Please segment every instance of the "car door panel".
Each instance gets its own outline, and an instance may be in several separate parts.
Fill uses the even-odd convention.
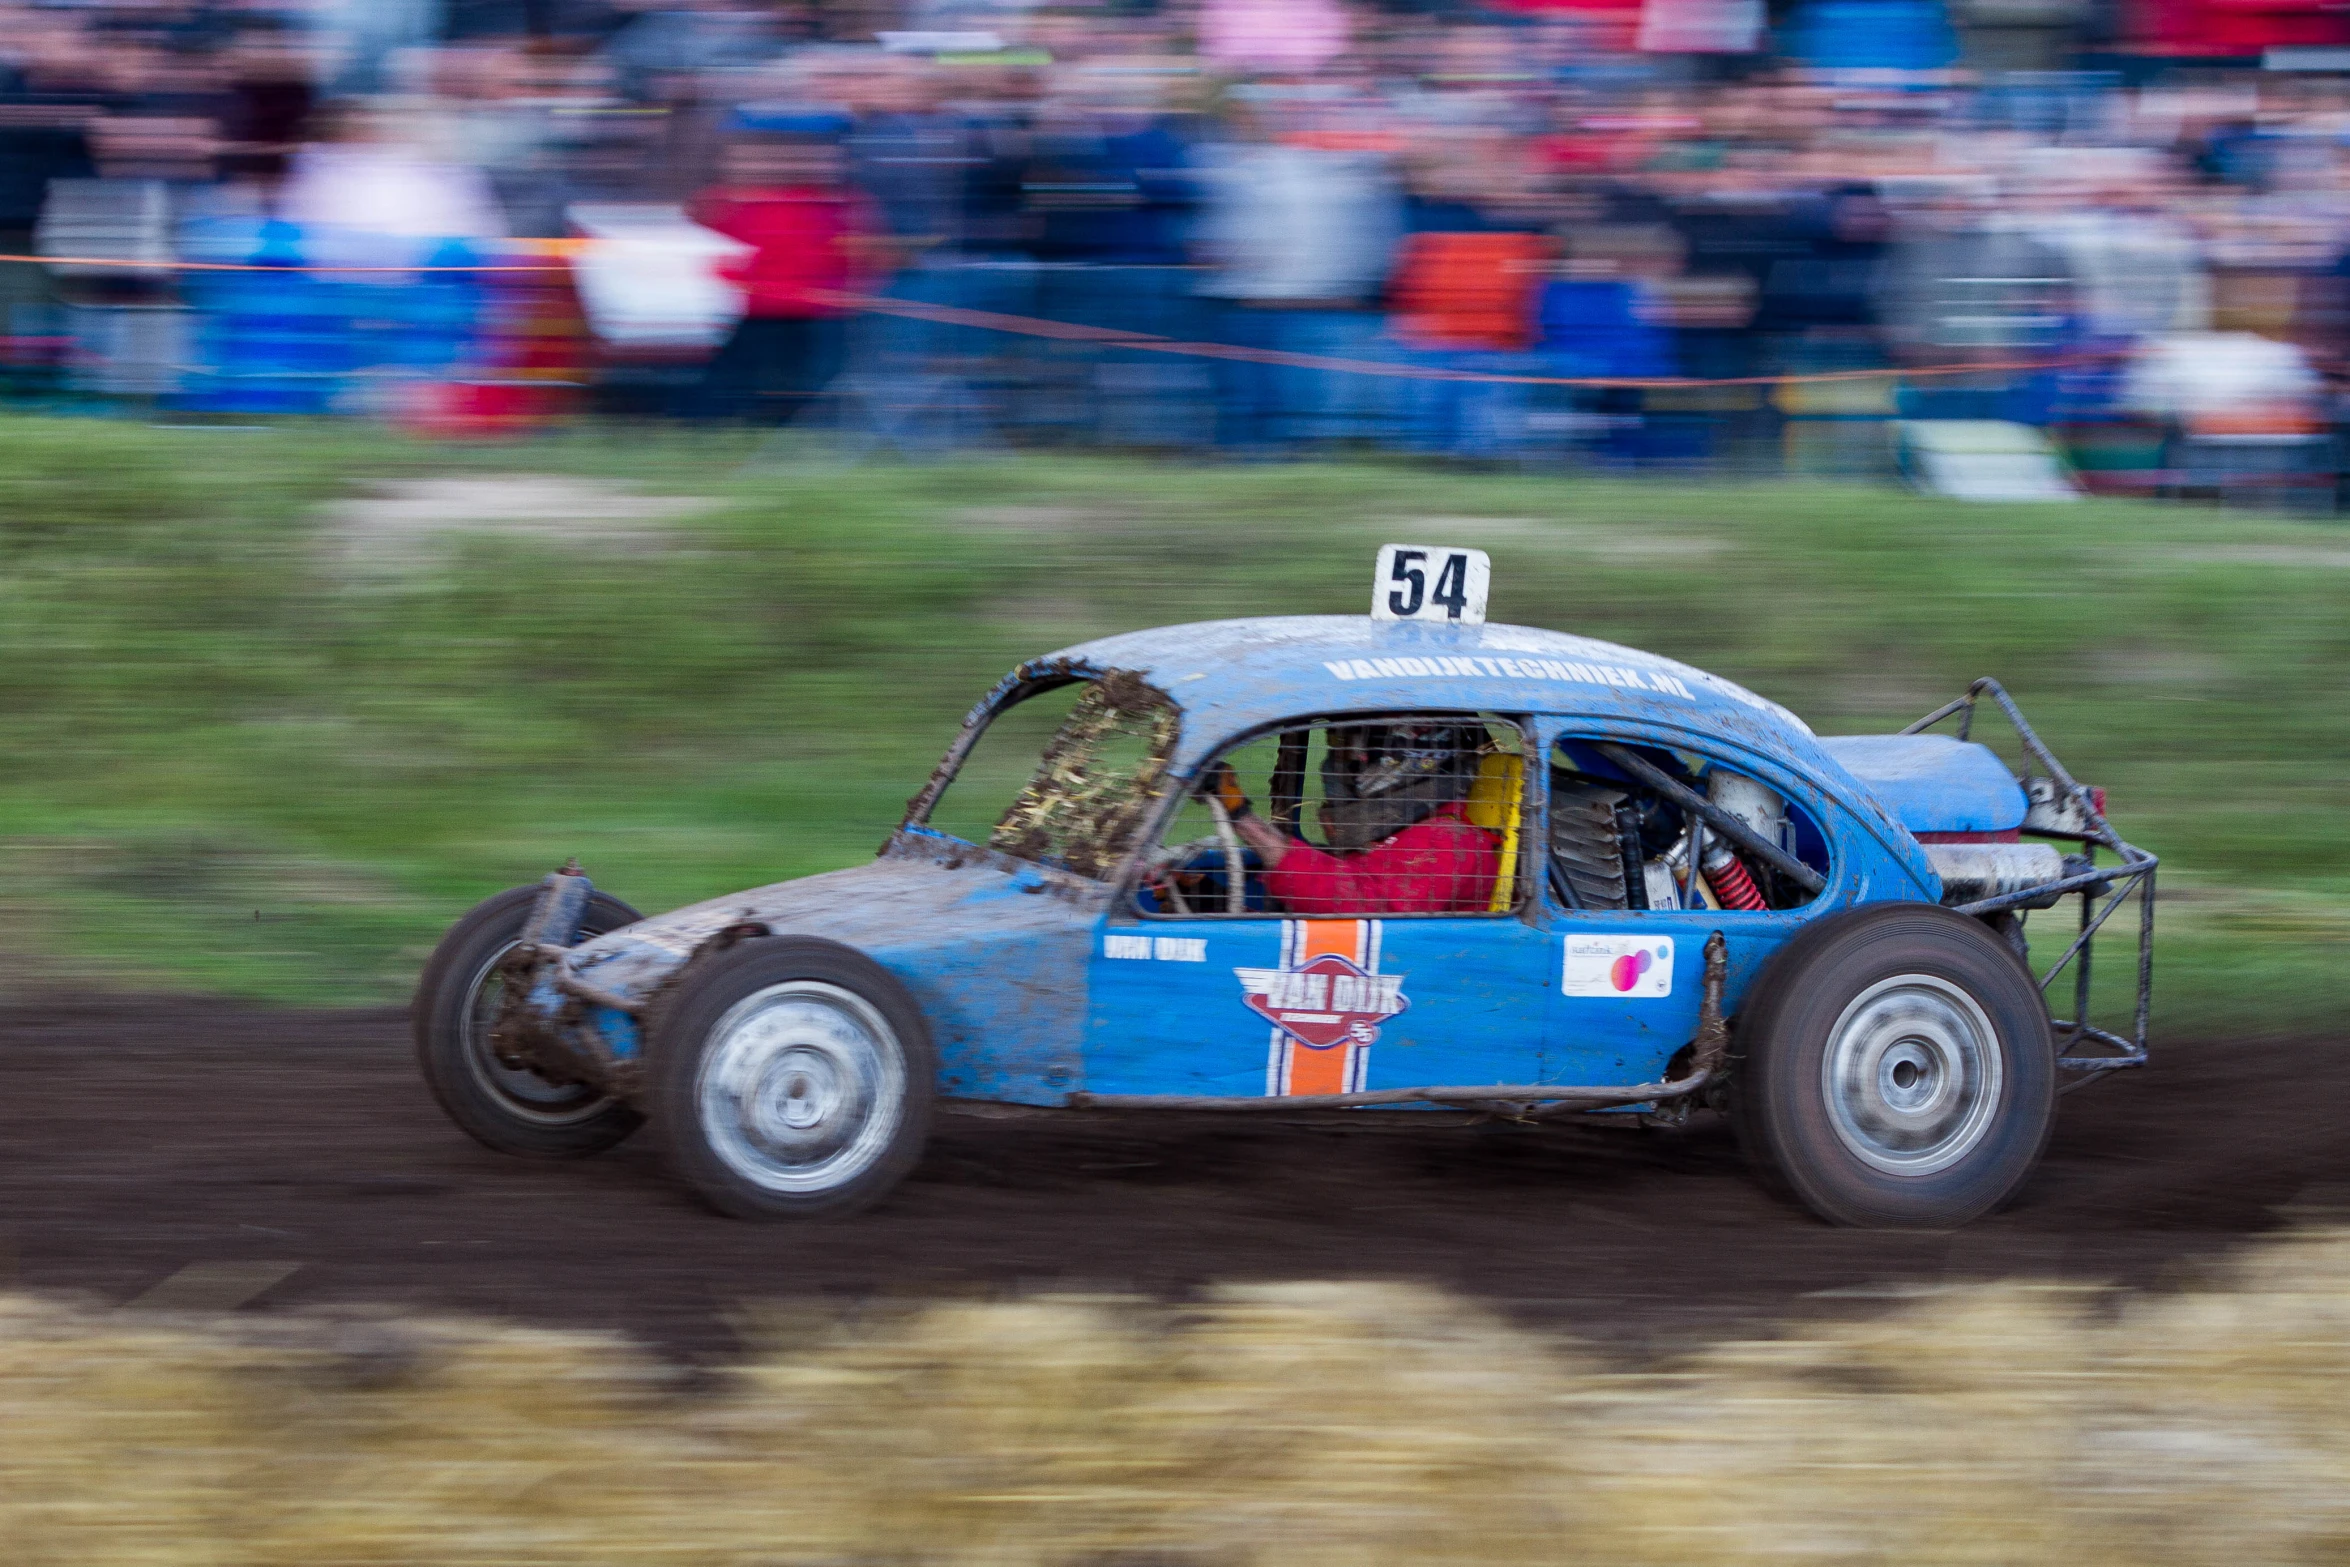
[[[1277,729],[1238,737],[1217,758],[1226,787],[1252,798],[1286,839],[1310,846],[1318,865],[1369,863],[1377,850],[1388,851],[1361,884],[1324,869],[1292,883],[1250,872],[1246,915],[1228,906],[1220,878],[1235,848],[1220,847],[1196,799],[1173,806],[1158,832],[1178,861],[1164,861],[1114,906],[1090,959],[1086,1086],[1094,1093],[1305,1096],[1423,1086],[1525,1082],[1540,1068],[1552,964],[1549,937],[1513,908],[1512,880],[1477,873],[1448,913],[1282,915],[1279,896],[1313,907],[1442,902],[1459,862],[1395,844],[1436,812],[1491,834],[1497,851],[1515,854],[1522,824],[1524,719],[1456,712],[1389,717],[1395,730],[1301,716]],[[1380,746],[1397,746],[1405,784],[1424,793],[1356,797],[1349,782]],[[1350,811],[1371,815],[1393,808],[1401,821],[1373,843]],[[1462,772],[1411,772],[1436,755]]]
[[[1551,940],[1512,915],[1450,917],[1116,919],[1106,922],[1091,961],[1085,1087],[1102,1094],[1294,1095],[1483,1082],[1523,1082],[1540,1067]]]

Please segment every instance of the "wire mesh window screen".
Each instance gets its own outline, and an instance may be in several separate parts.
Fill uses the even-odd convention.
[[[1232,750],[1210,768],[1164,829],[1136,897],[1143,912],[1174,916],[1261,915],[1337,916],[1507,913],[1521,891],[1517,867],[1525,817],[1521,730],[1504,719],[1454,714],[1406,715],[1308,722],[1258,737]]]
[[[1551,758],[1546,872],[1554,902],[1567,909],[1592,911],[1691,908],[1752,912],[1801,907],[1816,894],[1753,844],[1759,841],[1824,878],[1829,868],[1826,840],[1811,815],[1764,784],[1701,756],[1656,747],[1611,747],[1605,742],[1568,739],[1554,747]],[[1744,832],[1713,821],[1610,755],[1620,749],[1718,809]],[[1699,869],[1694,879],[1689,870],[1693,850]]]

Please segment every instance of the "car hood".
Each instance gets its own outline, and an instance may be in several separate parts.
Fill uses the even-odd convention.
[[[762,886],[673,910],[581,944],[572,956],[572,973],[604,991],[640,1003],[714,937],[736,926],[755,926],[770,934],[819,936],[887,961],[891,955],[965,941],[999,942],[1012,935],[1086,926],[1098,916],[1104,891],[1099,885],[938,834],[899,832],[872,864]]]

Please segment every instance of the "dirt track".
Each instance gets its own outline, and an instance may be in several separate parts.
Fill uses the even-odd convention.
[[[482,1152],[443,1122],[409,1065],[404,1019],[394,1012],[304,1013],[156,1002],[0,1009],[0,1281],[129,1301],[152,1291],[224,1304],[276,1274],[221,1264],[293,1264],[249,1309],[332,1302],[385,1302],[633,1332],[687,1358],[725,1355],[741,1303],[790,1296],[845,1307],[880,1299],[1049,1287],[1131,1288],[1176,1297],[1212,1280],[1355,1276],[1423,1278],[1491,1301],[1514,1315],[1638,1349],[1806,1309],[1833,1310],[1953,1279],[2017,1273],[2159,1285],[2279,1221],[2280,1206],[2350,1204],[2349,1056],[2334,1042],[2167,1048],[2155,1068],[2068,1099],[2046,1166],[2015,1208],[1956,1236],[1830,1230],[1773,1201],[1747,1180],[1725,1128],[1702,1124],[1685,1133],[1445,1130],[1416,1134],[1199,1122],[1053,1127],[946,1118],[920,1172],[877,1213],[798,1227],[757,1227],[711,1217],[667,1182],[651,1133],[596,1161],[540,1166]]]

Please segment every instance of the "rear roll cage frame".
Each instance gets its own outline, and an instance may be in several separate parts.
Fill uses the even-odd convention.
[[[2011,725],[2027,756],[2026,780],[2035,765],[2052,780],[2085,827],[2079,832],[2024,825],[2032,836],[2080,843],[2089,868],[2036,886],[1958,906],[1954,912],[1980,917],[2011,911],[2054,893],[2080,896],[2080,929],[2065,951],[2035,980],[2043,995],[2069,966],[2074,970],[2074,1017],[2050,1020],[2058,1035],[2058,1067],[2074,1076],[2058,1090],[2067,1093],[2113,1071],[2143,1066],[2148,1060],[2157,856],[2122,839],[2097,807],[2091,790],[2077,781],[2034,731],[2007,690],[1993,678],[1976,679],[1963,694],[1901,729],[1901,735],[1920,734],[1957,715],[1957,740],[1968,741],[1980,699],[1988,694]],[[2092,945],[2096,934],[2134,891],[2139,897],[2135,999],[2131,1034],[2127,1037],[2089,1024]],[[2120,866],[2096,868],[2096,853],[2101,846],[2120,856]]]

